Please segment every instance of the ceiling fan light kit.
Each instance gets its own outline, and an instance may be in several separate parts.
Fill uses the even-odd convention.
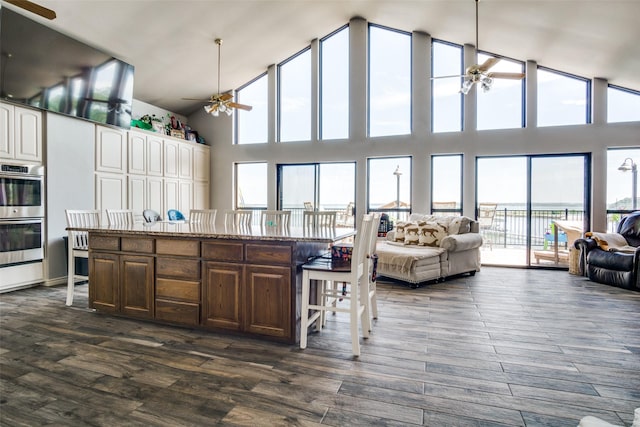
[[[191,98],[182,98],[186,100],[204,101],[210,104],[204,106],[204,111],[208,114],[210,114],[214,117],[219,117],[220,113],[223,113],[231,117],[234,108],[247,111],[251,111],[253,107],[233,102],[232,103],[233,95],[229,93],[220,94],[220,89],[221,52],[221,46],[223,42],[221,38],[216,38],[215,42],[218,46],[218,92],[210,97],[208,100],[195,99]]]

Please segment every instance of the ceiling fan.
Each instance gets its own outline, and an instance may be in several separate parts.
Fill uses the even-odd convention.
[[[52,10],[44,7],[40,5],[27,0],[3,0],[8,3],[21,8],[38,15],[47,19],[52,20],[56,18],[56,13]]]
[[[205,105],[204,108],[205,112],[215,117],[219,116],[220,111],[221,112],[231,116],[233,108],[239,109],[247,111],[251,111],[253,107],[246,105],[232,102],[233,96],[231,93],[220,93],[220,68],[221,58],[220,51],[222,42],[222,39],[218,38],[214,40],[218,47],[218,91],[208,99],[182,98],[184,100],[189,100],[200,101],[209,103],[209,105]]]
[[[488,71],[499,62],[500,58],[491,57],[481,64],[476,64],[468,67],[465,71],[464,75],[445,76],[433,77],[432,79],[455,77],[464,77],[464,81],[460,90],[460,93],[467,95],[470,90],[477,82],[485,92],[490,90],[495,78],[520,80],[525,77],[525,73],[495,72]],[[475,0],[475,44],[476,50],[479,50],[478,35],[478,6],[479,0]]]

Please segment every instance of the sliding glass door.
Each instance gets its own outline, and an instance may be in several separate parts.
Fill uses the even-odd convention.
[[[482,264],[551,267],[567,268],[574,254],[570,251],[573,241],[581,235],[588,221],[586,208],[589,204],[589,155],[583,154],[477,158],[477,215],[484,241],[482,252]]]

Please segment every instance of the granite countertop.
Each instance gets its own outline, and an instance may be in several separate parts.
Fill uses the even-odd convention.
[[[313,229],[298,227],[285,228],[277,227],[265,227],[235,228],[216,227],[206,224],[182,222],[168,222],[164,221],[150,224],[141,223],[125,226],[73,227],[67,228],[70,230],[96,232],[103,234],[133,235],[161,237],[186,237],[220,239],[262,240],[267,241],[294,241],[325,242],[330,243],[355,235],[355,229],[342,227]]]

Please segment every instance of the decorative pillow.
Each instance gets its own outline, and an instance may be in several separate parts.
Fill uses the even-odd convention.
[[[417,245],[419,242],[419,238],[418,234],[419,226],[415,224],[412,224],[405,227],[405,237],[404,241],[405,245]]]
[[[419,241],[418,245],[425,246],[439,247],[441,240],[448,236],[447,231],[445,226],[436,222],[427,222],[426,224],[418,227]]]
[[[460,230],[460,227],[462,223],[462,217],[453,217],[449,223],[448,228],[448,234],[451,235],[455,235],[459,234]]]
[[[395,241],[404,242],[405,238],[405,227],[410,224],[410,223],[399,221],[398,223],[397,221],[394,231],[394,237]]]
[[[471,228],[471,223],[472,219],[468,217],[464,216],[460,217],[460,225],[459,230],[457,234],[465,234],[470,232]],[[449,233],[452,234],[454,233]]]

